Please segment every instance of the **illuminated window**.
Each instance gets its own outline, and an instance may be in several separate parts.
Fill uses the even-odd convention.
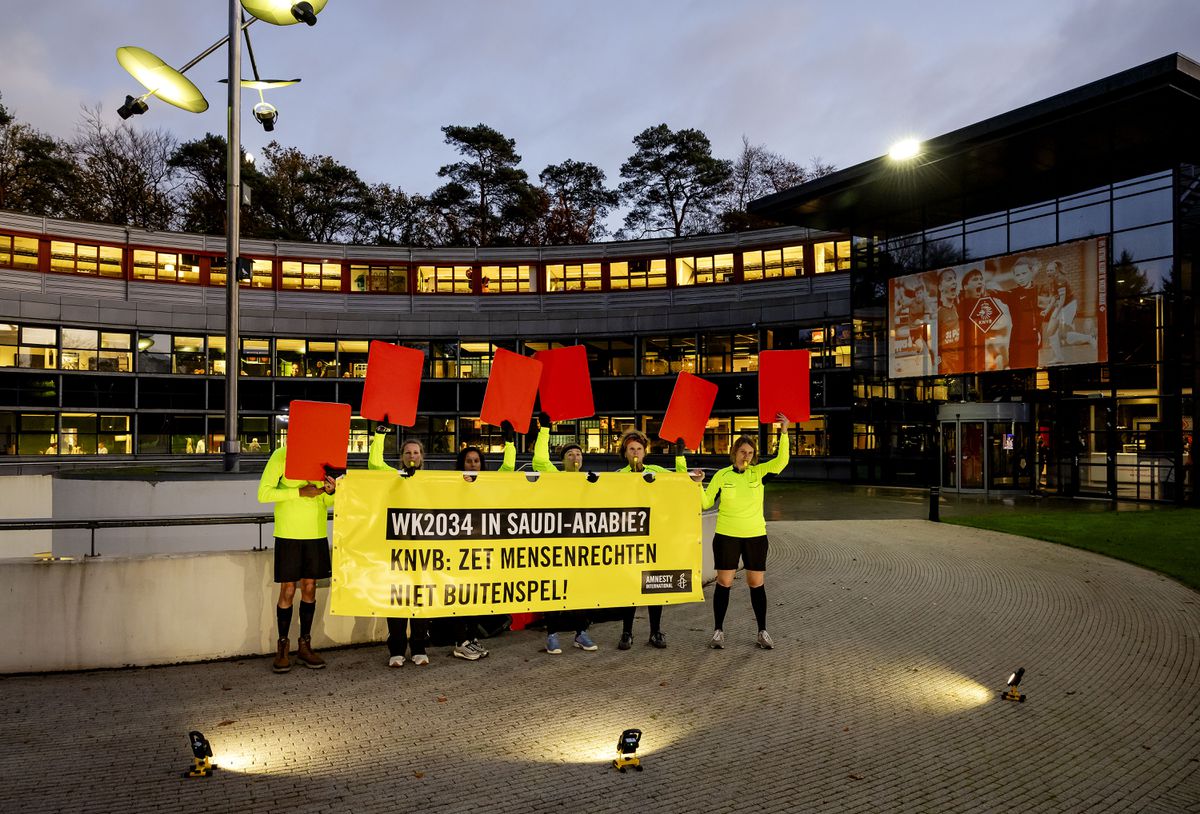
[[[717,284],[731,282],[733,278],[733,254],[722,254],[710,256],[676,258],[676,284],[680,286]]]
[[[38,269],[39,248],[37,238],[31,238],[0,234],[0,267],[34,270]],[[113,249],[117,252],[118,260],[118,273],[120,249]]]
[[[265,338],[245,338],[241,339],[242,349],[239,375],[266,377],[271,375],[270,340]]]
[[[417,293],[442,293],[465,294],[471,293],[472,267],[468,265],[461,266],[418,266],[417,271]]]
[[[614,262],[610,264],[610,287],[615,290],[665,287],[667,282],[666,259],[661,259]]]
[[[17,366],[22,368],[43,369],[56,369],[58,365],[58,330],[54,328],[45,328],[26,326],[21,326],[19,330],[20,341],[18,346],[17,359]]]
[[[352,264],[350,268],[350,291],[358,292],[404,294],[408,292],[408,266],[378,265],[366,265]]]
[[[342,378],[365,378],[368,358],[368,342],[364,340],[340,340],[337,342],[339,371]]]
[[[646,337],[641,340],[641,375],[665,375],[671,373],[687,372],[696,373],[696,339],[690,335],[670,337]]]
[[[264,288],[269,289],[273,287],[273,261],[269,259],[252,259],[251,279],[248,283],[245,279],[240,282],[240,287]],[[226,263],[224,257],[212,257],[210,264],[210,285],[217,286],[224,286],[226,282]]]
[[[205,347],[205,336],[189,336],[175,335],[172,339],[173,358],[172,365],[173,372],[178,373],[196,375],[205,375],[207,369]]]
[[[602,286],[601,263],[584,263],[586,264],[546,265],[547,292],[573,291],[600,291]]]
[[[193,284],[198,284],[200,279],[199,264],[199,257],[195,255],[161,252],[152,250],[134,249],[134,258],[133,277],[137,280],[179,282]]]
[[[485,266],[481,267],[483,293],[515,293],[528,292],[530,288],[530,266]]]
[[[341,264],[332,262],[317,262],[286,260],[281,262],[281,290],[308,290],[341,291]]]
[[[847,270],[850,268],[850,241],[814,243],[814,264],[816,273],[822,273]]]
[[[743,252],[743,279],[747,281],[801,276],[804,268],[804,246],[790,246],[780,249]]]
[[[109,277],[122,277],[121,265],[122,253],[121,248],[61,241],[51,241],[51,271]]]

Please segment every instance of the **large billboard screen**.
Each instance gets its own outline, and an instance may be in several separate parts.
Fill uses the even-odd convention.
[[[890,279],[889,284],[889,371],[892,378],[970,373],[1107,362],[1105,291],[1107,238],[1094,238]]]

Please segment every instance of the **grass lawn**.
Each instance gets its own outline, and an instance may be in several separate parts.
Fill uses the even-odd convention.
[[[1149,511],[1109,512],[1018,512],[946,518],[945,522],[1007,533],[1059,543],[1099,553],[1152,569],[1175,578],[1194,589],[1200,590],[1200,510],[1163,508]]]

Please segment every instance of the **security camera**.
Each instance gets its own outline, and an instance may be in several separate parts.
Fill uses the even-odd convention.
[[[263,127],[266,132],[272,132],[278,117],[278,111],[273,105],[264,101],[261,101],[253,107],[253,114]]]

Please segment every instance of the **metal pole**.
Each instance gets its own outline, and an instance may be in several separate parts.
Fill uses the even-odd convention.
[[[929,490],[929,515],[928,519],[932,522],[940,522],[940,487],[936,486],[932,486]]]
[[[240,171],[241,37],[241,7],[238,0],[229,0],[227,141],[227,214],[226,299],[226,385],[224,467],[226,472],[239,472],[240,445],[238,421],[238,378],[240,366],[240,351],[238,309],[239,282],[238,277],[238,259],[240,255],[240,218],[241,188]]]

